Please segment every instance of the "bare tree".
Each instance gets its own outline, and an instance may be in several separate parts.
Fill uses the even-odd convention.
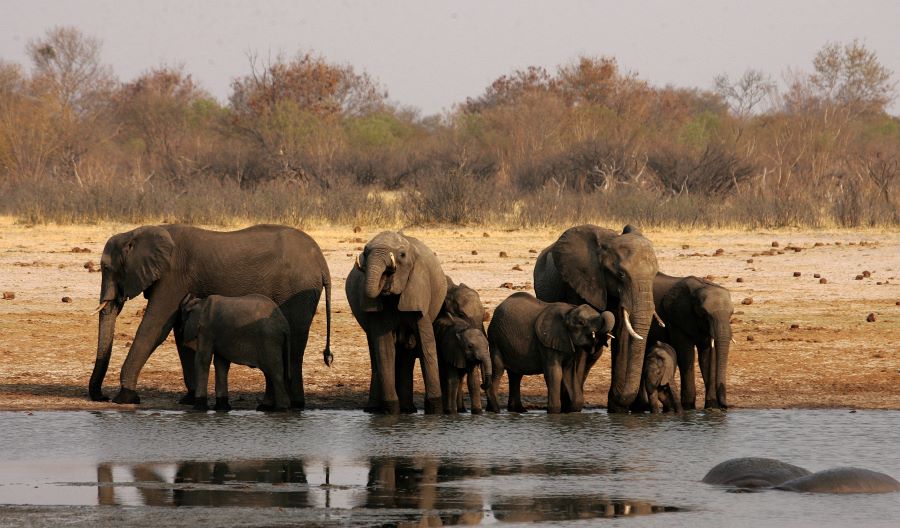
[[[724,99],[733,113],[740,117],[745,117],[751,114],[757,106],[770,96],[775,88],[775,84],[768,75],[759,70],[753,69],[747,69],[739,79],[732,81],[726,73],[714,77],[714,91]]]

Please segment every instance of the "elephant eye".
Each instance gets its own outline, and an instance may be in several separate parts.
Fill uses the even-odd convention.
[[[403,258],[407,257],[406,256],[406,253],[402,251],[400,253],[400,257]]]

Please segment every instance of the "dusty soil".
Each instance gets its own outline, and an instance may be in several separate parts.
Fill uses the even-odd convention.
[[[900,409],[900,231],[780,231],[776,232],[649,230],[644,233],[654,243],[662,271],[670,274],[708,276],[731,289],[736,308],[733,325],[735,339],[729,363],[729,402],[735,408],[832,407]],[[0,217],[0,292],[14,292],[15,299],[0,300],[0,409],[124,409],[113,404],[89,402],[85,392],[96,352],[97,316],[90,314],[97,304],[100,276],[83,267],[89,260],[97,265],[107,237],[135,226],[120,224],[81,226],[22,226]],[[349,226],[310,230],[326,255],[334,281],[333,368],[325,368],[321,359],[325,331],[324,302],[320,305],[304,363],[308,407],[360,409],[365,402],[369,378],[369,362],[363,333],[351,315],[344,293],[344,281],[355,255],[378,230],[368,227],[355,234]],[[449,276],[478,290],[489,311],[515,290],[502,285],[531,292],[533,266],[538,251],[553,241],[563,229],[505,231],[481,228],[408,229],[437,252]],[[172,336],[152,356],[139,378],[140,408],[179,409],[176,401],[184,390]],[[139,323],[144,299],[128,301],[119,319],[105,391],[111,396],[117,390],[119,369]],[[232,401],[235,408],[254,408],[265,383],[259,371],[235,365],[231,370]],[[586,401],[589,406],[605,406],[609,380],[608,352],[593,370],[587,384]],[[543,379],[538,376],[525,379],[523,390],[530,405],[539,406],[545,402]],[[752,305],[740,304],[746,298],[752,298]],[[866,270],[871,276],[855,279]],[[828,281],[821,284],[816,272]]]

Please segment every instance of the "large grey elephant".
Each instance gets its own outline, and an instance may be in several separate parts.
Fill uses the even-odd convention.
[[[208,407],[207,392],[209,372],[211,361],[215,360],[215,411],[231,411],[228,395],[228,374],[231,362],[260,369],[263,373],[266,381],[265,396],[257,411],[287,410],[290,404],[286,381],[286,375],[290,353],[290,330],[289,323],[275,303],[267,297],[255,294],[238,297],[227,297],[215,295],[202,299],[188,295],[182,304],[183,345],[194,351],[196,376],[194,409],[206,411]]]
[[[716,465],[703,477],[702,482],[742,489],[772,489],[803,492],[844,494],[851,493],[887,493],[900,491],[900,482],[886,474],[862,468],[848,467],[838,467],[812,473],[806,469],[774,459],[754,457],[743,457],[724,461]]]
[[[676,351],[681,380],[681,401],[684,408],[693,410],[696,406],[696,386],[694,368],[695,346],[705,387],[704,408],[727,408],[726,387],[726,373],[732,335],[730,322],[734,309],[729,290],[710,281],[693,276],[675,277],[660,273],[654,278],[653,291],[657,312],[665,323],[663,328],[655,320],[651,327],[648,346],[658,340],[671,344]]]
[[[345,286],[348,300],[354,316],[367,335],[371,366],[370,396],[365,410],[372,411],[380,410],[390,414],[415,411],[412,400],[412,371],[416,357],[421,357],[422,368],[426,392],[425,413],[436,414],[443,411],[436,347],[432,324],[441,309],[447,292],[447,281],[436,256],[426,245],[417,239],[400,233],[386,231],[377,235],[368,243],[348,276]],[[397,337],[400,331],[414,332],[413,351],[399,344]]]
[[[488,329],[493,375],[488,391],[488,411],[500,412],[497,392],[499,381],[506,370],[509,380],[508,410],[514,412],[526,412],[521,400],[520,383],[524,375],[544,374],[548,394],[547,413],[580,412],[584,404],[583,386],[590,369],[600,356],[615,322],[611,312],[600,313],[585,303],[579,306],[563,303],[546,303],[524,292],[519,292],[510,296],[497,306]]]
[[[96,401],[105,401],[102,385],[109,363],[117,317],[126,301],[142,293],[148,300],[145,313],[121,370],[119,392],[112,401],[119,403],[140,403],[136,388],[139,373],[151,354],[165,339],[174,326],[176,342],[182,366],[187,393],[180,403],[193,403],[194,381],[193,355],[182,343],[179,305],[188,293],[202,298],[211,295],[239,296],[256,293],[267,296],[279,306],[291,326],[291,349],[289,387],[292,406],[303,409],[305,402],[302,373],[302,363],[310,328],[323,288],[326,300],[326,342],[323,354],[326,364],[330,364],[331,280],[327,264],[317,243],[305,233],[285,226],[261,225],[232,232],[216,232],[185,225],[143,226],[115,235],[107,241],[101,260],[102,276],[100,296],[97,356],[89,384],[89,396]]]
[[[534,284],[537,297],[543,301],[590,305],[599,311],[611,311],[615,315],[616,327],[613,333],[616,339],[612,347],[612,375],[608,401],[608,412],[626,412],[637,397],[640,386],[646,339],[654,313],[653,280],[658,271],[658,264],[652,244],[635,228],[627,225],[623,234],[588,224],[569,228],[550,246],[542,251],[537,260],[534,271]]]

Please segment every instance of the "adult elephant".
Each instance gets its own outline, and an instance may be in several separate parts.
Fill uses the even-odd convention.
[[[331,282],[328,266],[317,243],[307,234],[289,227],[273,225],[260,225],[233,232],[217,232],[184,225],[142,226],[111,237],[106,243],[101,260],[102,274],[97,355],[89,384],[89,396],[96,401],[108,400],[101,390],[110,359],[116,320],[125,302],[143,292],[148,301],[146,310],[121,370],[119,391],[112,401],[116,403],[140,403],[136,388],[139,373],[151,354],[165,339],[174,325],[176,341],[188,392],[180,403],[193,403],[194,383],[193,353],[182,345],[181,325],[178,321],[180,303],[189,293],[201,298],[215,294],[234,297],[252,294],[266,295],[277,304],[289,322],[291,333],[289,388],[292,406],[303,409],[305,402],[303,388],[302,363],[310,328],[323,287],[326,299],[326,342],[323,354],[326,364],[330,364]]]
[[[442,306],[447,292],[447,281],[436,255],[418,239],[395,232],[386,232],[377,235],[366,245],[362,254],[358,256],[345,284],[347,298],[354,316],[367,335],[371,366],[370,391],[366,411],[381,410],[388,414],[398,414],[402,407],[405,412],[414,411],[412,400],[412,370],[416,357],[420,357],[426,390],[425,413],[442,413],[441,393],[435,340],[432,325]],[[416,340],[412,351],[398,343],[397,335],[402,332],[414,332]]]
[[[636,398],[640,387],[645,344],[654,310],[652,286],[659,267],[652,244],[635,228],[627,225],[622,234],[590,224],[569,228],[550,246],[542,251],[537,260],[534,272],[535,295],[543,301],[576,304],[589,304],[599,311],[612,311],[615,315],[614,342],[612,346],[612,379],[609,391],[608,412],[625,412]]]
[[[674,277],[659,272],[654,280],[653,291],[657,312],[665,323],[665,328],[655,322],[651,325],[649,344],[661,340],[671,345],[676,351],[681,380],[681,402],[685,409],[696,408],[696,387],[694,369],[695,346],[705,387],[704,408],[727,408],[726,389],[726,372],[732,334],[730,322],[734,309],[729,290],[712,282],[692,276],[684,277]]]

